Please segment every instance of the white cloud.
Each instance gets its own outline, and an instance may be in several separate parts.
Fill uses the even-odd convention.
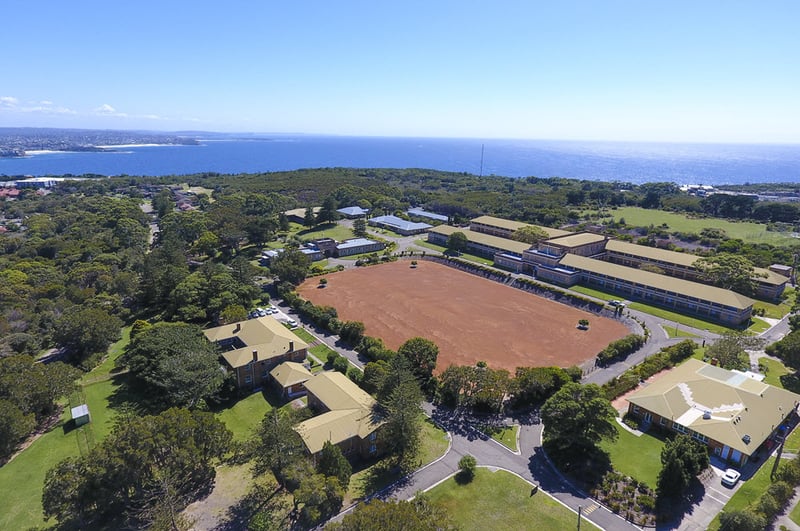
[[[61,106],[55,105],[52,101],[46,100],[37,102],[33,101],[29,101],[22,105],[19,99],[11,96],[0,96],[0,110],[4,110],[23,113],[58,114],[78,114],[74,110]]]
[[[95,114],[113,116],[124,117],[128,114],[118,112],[114,107],[109,104],[105,103],[98,107],[93,110]]]
[[[12,109],[17,107],[19,101],[17,98],[10,96],[0,96],[0,108]]]

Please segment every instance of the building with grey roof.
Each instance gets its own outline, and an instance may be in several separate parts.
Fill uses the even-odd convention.
[[[354,219],[363,217],[367,215],[369,211],[368,209],[364,209],[358,206],[351,206],[338,209],[337,208],[337,212],[349,219]]]
[[[402,235],[411,235],[425,232],[432,228],[432,225],[425,223],[408,221],[392,215],[372,217],[368,221],[369,225],[387,229]]]

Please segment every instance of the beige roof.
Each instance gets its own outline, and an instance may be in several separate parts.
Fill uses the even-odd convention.
[[[586,232],[579,233],[572,233],[547,240],[546,243],[557,245],[569,248],[574,248],[589,244],[600,242],[607,239],[602,235]]]
[[[671,420],[747,455],[751,455],[800,402],[800,395],[749,378],[746,374],[727,370],[707,364],[695,359],[690,359],[630,396],[628,401],[657,415]],[[749,435],[750,443],[745,441]]]
[[[305,382],[312,377],[312,374],[303,364],[295,362],[284,362],[273,369],[270,374],[278,383],[280,385],[285,388],[297,384]]]
[[[526,226],[533,226],[541,229],[548,233],[551,238],[569,234],[570,232],[559,229],[552,228],[504,219],[491,216],[480,216],[471,220],[472,222],[479,223],[496,227],[503,229],[514,231]]]
[[[739,309],[745,309],[753,305],[754,301],[747,297],[732,291],[712,286],[658,274],[630,267],[614,264],[600,260],[567,253],[560,261],[560,265],[602,274],[658,289]]]
[[[233,369],[246,365],[253,360],[253,351],[257,351],[257,360],[261,361],[282,355],[293,350],[295,351],[307,348],[307,344],[285,327],[270,316],[260,317],[260,318],[243,321],[205,330],[204,333],[210,342],[218,342],[236,338],[244,344],[243,348],[224,352],[222,356]]]
[[[606,249],[609,251],[624,253],[647,259],[669,263],[690,268],[694,268],[694,263],[701,258],[700,256],[647,246],[616,240],[609,240],[606,245]],[[768,269],[760,268],[754,268],[754,273],[767,276],[753,278],[758,282],[774,285],[780,285],[785,283],[789,280],[781,275]]]
[[[640,257],[687,267],[693,267],[694,262],[701,257],[695,255],[635,244],[633,243],[616,240],[609,240],[606,245],[606,250],[629,254]]]
[[[754,277],[757,282],[774,285],[779,285],[787,283],[789,279],[786,277],[768,269],[755,267],[754,270],[756,274],[767,275],[763,277]]]
[[[284,212],[284,215],[289,216],[293,216],[303,218],[307,209],[305,208],[297,208],[295,209],[288,210]],[[318,214],[322,207],[317,206],[312,208],[315,215]]]
[[[314,417],[299,424],[295,428],[303,440],[310,453],[314,454],[320,451],[326,441],[337,444],[355,436],[365,439],[381,425],[383,420],[376,416],[374,409],[376,402],[373,397],[360,388],[342,373],[336,371],[319,373],[305,383],[306,389],[323,403],[330,411]]]
[[[429,230],[428,233],[436,233],[448,236],[456,232],[462,232],[470,242],[485,245],[503,250],[520,254],[531,247],[530,244],[473,231],[464,228],[454,227],[447,225],[440,225]]]

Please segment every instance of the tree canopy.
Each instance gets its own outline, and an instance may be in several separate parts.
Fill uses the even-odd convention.
[[[304,254],[296,249],[286,249],[270,262],[270,269],[272,273],[278,277],[281,282],[288,282],[296,286],[300,284],[305,279],[308,274],[310,263],[310,259]]]
[[[582,385],[573,381],[564,385],[544,403],[541,409],[541,418],[545,426],[544,435],[544,444],[557,449],[565,455],[577,456],[586,451],[595,449],[598,442],[604,438],[614,439],[617,435],[615,420],[616,413],[610,403],[604,396],[601,388],[594,384]]]
[[[527,225],[518,229],[511,234],[511,239],[521,242],[531,244],[535,244],[549,238],[549,233],[540,227],[533,225]]]
[[[439,352],[439,348],[433,341],[420,337],[414,337],[403,343],[398,349],[397,354],[406,358],[410,363],[413,373],[423,385],[431,378],[436,365]]]
[[[757,287],[756,278],[767,275],[756,273],[752,262],[744,256],[730,253],[722,253],[709,257],[701,258],[694,262],[694,266],[698,271],[702,279],[718,287],[735,291],[747,295],[751,295],[755,293]]]
[[[155,401],[175,406],[196,407],[201,401],[214,397],[223,383],[224,375],[220,367],[218,354],[215,346],[206,339],[199,327],[183,323],[158,323],[143,330],[133,337],[120,362],[128,367],[133,375],[148,391],[148,396]]]
[[[468,245],[469,241],[466,235],[463,232],[457,231],[449,235],[446,242],[446,246],[447,250],[453,253],[461,253],[467,250]]]
[[[662,468],[658,475],[657,488],[658,497],[669,497],[673,498],[681,496],[686,492],[692,480],[703,470],[709,466],[709,458],[707,448],[687,435],[681,434],[667,441],[661,453]]]
[[[65,525],[71,524],[79,528],[97,528],[124,519],[136,527],[147,526],[163,509],[176,513],[212,485],[215,475],[214,463],[227,452],[232,435],[212,413],[170,409],[156,416],[137,417],[127,416],[118,422],[111,434],[84,456],[68,458],[47,472],[42,498],[45,515]]]

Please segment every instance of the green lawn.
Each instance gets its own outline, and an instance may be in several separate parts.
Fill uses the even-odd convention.
[[[708,330],[718,334],[722,334],[731,330],[731,329],[722,325],[697,318],[684,315],[661,308],[639,302],[633,302],[628,304],[628,308],[644,312],[671,322],[677,322],[678,324],[702,330]]]
[[[768,358],[761,358],[759,361],[759,365],[763,365],[766,369],[764,382],[771,385],[781,388],[784,388],[783,383],[780,377],[790,373],[791,371],[787,368],[779,361]]]
[[[662,325],[662,328],[665,332],[669,338],[674,338],[678,337],[687,338],[694,338],[699,336],[683,329],[679,326]]]
[[[800,525],[800,504],[798,504],[794,506],[789,514],[789,517],[795,524]]]
[[[327,361],[327,356],[332,352],[336,353],[337,352],[324,344],[320,344],[309,349],[309,352],[320,360],[324,363]]]
[[[651,225],[659,226],[666,222],[669,232],[689,232],[698,234],[705,228],[718,228],[724,230],[729,237],[741,239],[746,242],[757,243],[769,243],[775,245],[790,245],[797,242],[788,233],[770,232],[766,230],[766,224],[747,222],[733,222],[721,219],[711,218],[690,218],[683,214],[635,207],[623,207],[606,211],[617,221],[624,217],[627,225],[647,227]]]
[[[478,468],[472,482],[462,485],[451,478],[431,489],[426,494],[433,504],[444,508],[462,531],[491,529],[514,530],[528,530],[532,528],[562,530],[575,528],[577,521],[577,515],[543,492],[531,496],[531,485],[513,474],[500,470],[494,472],[484,468]],[[585,519],[581,522],[581,529],[599,529]]]
[[[486,426],[481,430],[483,431],[496,441],[513,451],[518,451],[517,437],[520,427],[519,425],[511,425],[513,426],[499,427]]]
[[[266,399],[263,393],[256,392],[217,412],[217,417],[234,433],[234,440],[240,441],[244,440],[252,434],[253,430],[261,421],[266,413],[270,411],[273,407]]]
[[[756,301],[754,305],[754,309],[763,308],[765,309],[765,317],[777,319],[781,319],[787,314],[788,314],[794,302],[796,295],[796,289],[788,285],[784,290],[784,294],[782,300],[779,304],[775,304],[763,301]]]
[[[620,298],[620,296],[612,293],[606,292],[591,288],[583,286],[573,286],[569,288],[572,291],[593,297],[602,300],[608,301],[618,299]]]
[[[420,457],[421,465],[427,464],[442,456],[446,452],[449,445],[449,440],[446,432],[435,425],[432,420],[426,417],[424,421],[421,435],[422,443],[420,450]]]
[[[723,511],[730,510],[742,510],[752,505],[755,506],[758,502],[761,496],[771,484],[770,475],[772,467],[774,462],[774,458],[769,458],[761,467],[751,479],[744,481],[740,488],[730,499],[723,509]],[[709,526],[708,531],[714,531],[718,530],[720,526],[719,515],[717,515]]]
[[[309,240],[323,238],[332,238],[338,241],[349,239],[354,237],[352,230],[350,228],[334,223],[329,223],[310,228],[301,228],[296,233],[297,236],[303,240]]]
[[[306,342],[306,343],[310,343],[316,341],[316,338],[310,333],[303,328],[299,327],[291,331],[296,335],[302,340]]]
[[[82,394],[90,410],[91,424],[78,429],[71,429],[70,414],[68,406],[57,425],[39,438],[13,460],[0,468],[0,493],[0,529],[24,529],[44,525],[41,501],[42,489],[46,472],[67,457],[78,456],[88,448],[89,444],[102,441],[110,431],[117,412],[112,406],[111,401],[118,405],[126,398],[120,389],[124,375],[115,376],[117,359],[122,353],[130,338],[130,326],[122,329],[122,339],[111,346],[108,355],[102,363],[82,378]]]
[[[646,433],[638,437],[615,424],[619,435],[616,441],[601,440],[600,447],[608,452],[614,469],[621,473],[645,483],[652,488],[656,487],[657,478],[661,468],[660,458],[664,443],[662,439]]]
[[[772,325],[756,316],[752,316],[751,325],[747,327],[747,332],[754,334],[758,334],[765,331],[769,329]]]

